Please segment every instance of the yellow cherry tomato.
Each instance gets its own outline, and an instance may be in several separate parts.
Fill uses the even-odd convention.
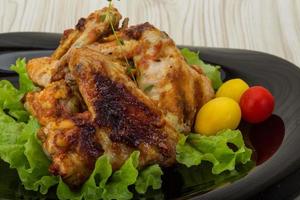
[[[221,86],[218,90],[216,94],[216,97],[228,97],[233,99],[237,102],[239,103],[241,97],[244,92],[249,88],[248,84],[244,81],[240,79],[232,79],[227,81],[223,84]]]
[[[210,101],[203,106],[199,111],[196,118],[195,127],[195,131],[200,134],[210,136],[208,135],[213,135],[220,131],[224,129],[236,129],[240,123],[241,117],[241,111],[238,103],[232,99],[227,97],[219,97]]]

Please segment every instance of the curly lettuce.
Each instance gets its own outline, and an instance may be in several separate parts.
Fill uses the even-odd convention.
[[[13,118],[5,113],[1,108],[0,111],[0,155],[1,159],[8,163],[9,163],[10,167],[16,169],[20,179],[22,183],[27,190],[31,190],[38,191],[43,194],[47,193],[50,187],[57,184],[57,177],[51,176],[48,172],[48,167],[50,162],[44,153],[39,142],[36,137],[36,133],[39,127],[39,126],[36,120],[31,117],[27,123],[22,122],[18,122]]]
[[[24,94],[24,93],[36,90],[37,88],[30,79],[27,73],[26,68],[26,59],[24,58],[22,59],[18,58],[15,65],[11,65],[10,69],[18,73],[19,77],[19,91]]]
[[[202,161],[209,161],[212,165],[212,174],[219,174],[227,170],[234,170],[236,165],[240,163],[245,164],[251,160],[252,151],[248,148],[245,145],[242,134],[239,130],[231,130],[227,129],[219,132],[214,136],[203,136],[199,134],[191,134],[187,136],[181,135],[178,143],[176,147],[176,151],[177,153],[176,158],[179,163],[183,164],[188,167],[200,165]]]
[[[0,109],[8,111],[8,114],[13,117],[19,121],[25,122],[28,121],[29,114],[25,111],[23,105],[21,101],[25,93],[31,91],[36,90],[36,88],[32,82],[29,78],[26,71],[26,63],[25,59],[17,59],[16,64],[11,66],[10,69],[18,73],[19,77],[19,85],[20,89],[16,89],[9,81],[5,80],[1,80],[0,83]]]
[[[180,50],[182,54],[186,60],[188,64],[192,65],[196,65],[200,67],[209,79],[211,80],[213,88],[216,90],[222,85],[222,81],[221,77],[220,66],[215,66],[208,64],[204,63],[199,57],[199,52],[197,53],[194,52],[189,50],[188,48],[184,48]]]
[[[37,120],[29,116],[21,101],[25,93],[36,89],[32,82],[28,77],[25,66],[25,59],[18,59],[15,65],[11,66],[11,69],[16,71],[19,75],[19,83],[20,89],[16,89],[9,81],[4,80],[0,80],[0,155],[1,159],[8,163],[10,167],[16,169],[20,179],[26,190],[38,191],[43,194],[46,194],[51,186],[56,185],[58,181],[57,177],[51,176],[48,171],[48,169],[50,162],[44,153],[38,139],[36,138],[36,134],[39,127]]]
[[[140,172],[140,173],[135,184],[135,189],[138,193],[143,194],[145,194],[150,186],[152,189],[157,190],[155,189],[160,189],[162,184],[162,181],[160,177],[164,174],[159,166],[160,165],[155,164],[155,165],[150,166]]]
[[[29,116],[27,112],[24,110],[23,105],[21,102],[21,98],[22,99],[24,94],[15,88],[9,81],[5,80],[1,80],[0,83],[0,109],[7,111],[8,114],[13,117],[18,121],[23,121],[23,122],[27,121]]]
[[[130,157],[123,165],[118,171],[114,172],[111,178],[111,180],[104,188],[103,195],[103,199],[131,199],[134,195],[128,190],[128,186],[133,185],[136,181],[138,176],[138,172],[137,168],[138,164],[139,153],[140,152],[136,151],[132,153]]]

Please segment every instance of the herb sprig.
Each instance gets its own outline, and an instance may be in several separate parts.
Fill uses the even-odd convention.
[[[125,50],[124,48],[125,44],[124,40],[119,38],[113,24],[113,21],[116,20],[112,18],[115,16],[111,15],[113,6],[112,4],[112,0],[108,0],[109,2],[109,13],[103,16],[100,16],[100,20],[103,21],[105,20],[108,15],[108,20],[114,36],[117,42],[117,44],[121,46],[122,54],[123,52],[123,57],[125,61],[127,66],[126,71],[128,75],[130,75],[133,80],[136,84],[138,87],[138,83],[135,76],[134,75],[133,70],[134,72],[135,67],[134,67],[130,65],[128,60],[125,54]]]
[[[149,92],[153,89],[154,85],[152,84],[149,85],[144,88],[144,92]]]

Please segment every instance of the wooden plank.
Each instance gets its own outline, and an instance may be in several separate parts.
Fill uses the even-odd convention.
[[[174,39],[177,44],[248,49],[267,52],[284,58],[300,66],[300,0],[126,0],[120,1],[115,1],[116,7],[118,7],[123,15],[130,17],[130,24],[142,23],[148,21],[168,33]],[[107,5],[107,1],[103,0],[11,0],[0,0],[0,32],[27,31],[60,32],[67,28],[73,27],[79,18],[86,15],[92,11]]]

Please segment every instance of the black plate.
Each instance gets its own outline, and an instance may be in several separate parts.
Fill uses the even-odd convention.
[[[278,115],[283,121],[285,125],[285,137],[279,150],[268,160],[253,170],[245,177],[233,183],[214,190],[204,194],[198,194],[202,191],[192,190],[182,196],[176,196],[181,199],[233,199],[248,198],[259,193],[261,197],[267,197],[272,198],[271,193],[285,195],[284,191],[289,191],[289,197],[299,193],[296,188],[291,192],[291,187],[283,191],[278,190],[274,187],[269,188],[265,193],[260,193],[267,188],[268,187],[278,183],[281,180],[289,175],[291,178],[284,180],[283,184],[288,185],[290,180],[295,181],[294,174],[299,177],[300,159],[299,149],[300,139],[300,69],[294,65],[284,60],[274,56],[263,53],[245,50],[229,49],[210,48],[190,47],[190,49],[200,52],[200,57],[207,62],[221,65],[225,73],[226,78],[238,77],[243,79],[251,85],[261,85],[269,89],[275,97],[276,103],[274,114]],[[6,79],[15,80],[12,74],[1,74],[0,79]],[[0,163],[1,173],[6,171],[13,174],[6,166]],[[7,62],[3,65],[0,61],[0,69],[7,70]],[[2,51],[15,51],[16,45],[14,48],[5,50],[3,47]],[[22,49],[26,49],[26,44],[21,44]],[[1,178],[1,186],[5,181]],[[53,39],[53,35],[51,35],[51,42]],[[46,52],[42,51],[36,53],[44,53]],[[22,38],[22,35],[17,36]]]

